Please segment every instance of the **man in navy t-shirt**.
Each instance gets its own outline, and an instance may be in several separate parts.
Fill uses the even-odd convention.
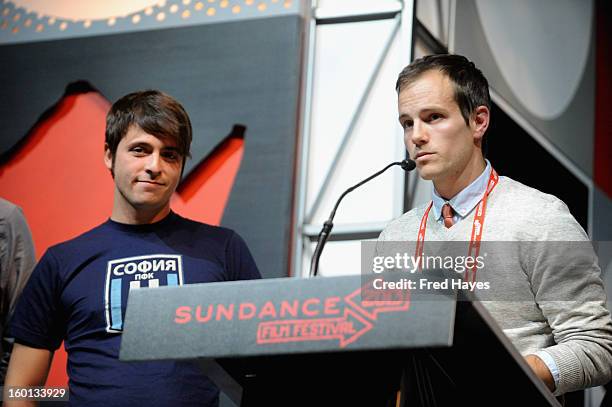
[[[44,384],[53,353],[64,340],[68,358],[70,405],[78,406],[152,405],[157,406],[218,406],[218,389],[192,362],[170,362],[128,363],[117,360],[129,290],[169,285],[176,286],[187,284],[261,278],[245,242],[233,231],[185,219],[170,210],[170,199],[180,180],[191,143],[192,133],[190,121],[184,109],[174,98],[157,91],[144,91],[126,95],[114,104],[107,116],[105,152],[104,160],[115,182],[113,211],[108,221],[76,238],[50,248],[36,267],[16,309],[11,329],[16,342],[7,375],[5,386],[34,386]]]

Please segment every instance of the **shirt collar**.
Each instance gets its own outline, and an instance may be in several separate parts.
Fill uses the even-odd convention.
[[[491,171],[491,163],[486,159],[486,166],[482,174],[477,178],[468,186],[461,191],[448,201],[441,197],[437,192],[433,186],[432,189],[432,195],[434,216],[437,221],[441,216],[441,210],[443,205],[448,202],[451,206],[457,215],[463,218],[475,207],[484,195],[489,179]]]

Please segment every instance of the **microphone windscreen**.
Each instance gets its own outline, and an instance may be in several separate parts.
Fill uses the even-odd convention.
[[[411,171],[415,169],[416,167],[416,162],[410,159],[406,159],[401,162],[401,166],[403,170],[407,171]]]

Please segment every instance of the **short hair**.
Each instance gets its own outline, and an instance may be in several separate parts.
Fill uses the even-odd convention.
[[[183,168],[186,160],[190,155],[190,149],[192,138],[192,127],[188,114],[180,103],[172,97],[158,90],[145,90],[128,94],[117,100],[111,107],[106,118],[106,125],[105,140],[114,160],[117,148],[121,140],[126,134],[132,125],[136,125],[149,134],[162,138],[169,137],[176,141],[178,153],[183,156]]]
[[[437,54],[425,56],[414,61],[403,69],[399,75],[396,84],[396,90],[399,94],[401,90],[413,83],[424,73],[431,70],[438,70],[448,77],[453,85],[454,89],[454,97],[467,126],[469,122],[470,117],[477,107],[481,106],[485,106],[490,110],[491,104],[488,81],[477,67],[464,56],[451,54]]]

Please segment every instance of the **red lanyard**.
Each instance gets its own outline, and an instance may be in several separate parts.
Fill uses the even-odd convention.
[[[474,217],[472,230],[468,252],[468,257],[476,258],[479,254],[480,246],[484,224],[488,196],[497,184],[499,179],[498,175],[492,167],[486,190],[483,197],[477,206]],[[421,265],[421,259],[424,253],[424,246],[428,215],[433,205],[433,200],[427,208],[421,221],[418,232],[415,256],[419,265]],[[475,264],[472,270],[471,282],[475,282],[476,268]],[[467,271],[464,279],[469,280]]]

